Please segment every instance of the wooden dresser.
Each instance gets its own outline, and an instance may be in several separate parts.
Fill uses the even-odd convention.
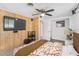
[[[73,36],[73,45],[76,51],[79,53],[79,33],[75,33],[74,31]]]

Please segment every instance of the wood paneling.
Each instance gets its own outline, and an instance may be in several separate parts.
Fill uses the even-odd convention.
[[[73,33],[73,44],[75,49],[79,54],[79,34],[77,33]]]
[[[40,19],[38,17],[34,17],[32,23],[32,30],[36,32],[36,39],[39,39],[38,35],[39,37],[39,22],[41,22],[37,19]]]
[[[8,49],[12,49],[19,46],[18,46],[23,44],[23,41],[25,38],[27,38],[27,31],[31,31],[34,30],[37,31],[36,29],[37,29],[37,25],[34,25],[34,24],[37,24],[37,21],[32,22],[30,18],[19,15],[0,9],[0,53],[1,51],[8,50]],[[17,32],[17,33],[14,33],[13,31],[3,31],[3,16],[11,16],[11,17],[20,18],[20,19],[25,19],[26,20],[26,30],[22,30]],[[33,27],[31,26],[34,25]],[[34,28],[33,28],[34,27]]]

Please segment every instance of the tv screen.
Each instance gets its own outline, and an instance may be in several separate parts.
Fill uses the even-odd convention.
[[[25,30],[26,28],[26,21],[21,19],[17,19],[15,22],[15,29],[18,30]]]
[[[3,23],[3,27],[4,31],[17,30],[25,30],[26,28],[26,21],[22,19],[17,19],[12,17],[6,16],[4,16]]]

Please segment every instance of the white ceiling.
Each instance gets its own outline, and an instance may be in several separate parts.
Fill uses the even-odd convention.
[[[47,10],[49,9],[53,9],[52,8],[56,10],[52,12],[49,13],[53,15],[52,17],[57,17],[70,16],[71,14],[71,10],[78,4],[74,3],[34,3],[34,6],[28,6],[27,3],[0,3],[0,9],[5,9],[18,14],[30,17],[32,17],[32,14],[34,14],[38,12],[34,9],[36,8],[41,9],[43,8]],[[47,17],[51,17],[49,16],[44,16]]]

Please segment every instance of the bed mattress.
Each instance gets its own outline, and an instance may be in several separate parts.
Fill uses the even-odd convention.
[[[72,45],[66,45],[68,46],[61,44],[63,43],[58,42],[54,42],[54,43],[47,41],[43,40],[39,40],[34,42],[33,42],[30,44],[24,45],[15,49],[13,55],[20,56],[75,56],[79,54],[75,51],[75,50]],[[38,46],[39,46],[39,47],[38,48]]]

